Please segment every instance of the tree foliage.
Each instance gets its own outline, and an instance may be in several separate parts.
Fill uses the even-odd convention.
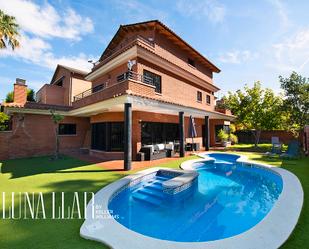
[[[33,101],[31,102],[35,101],[35,91],[32,89],[27,89],[27,101]],[[6,103],[10,103],[14,102],[14,92],[12,91],[8,93],[7,94],[5,100]]]
[[[8,115],[7,116],[4,112],[0,112],[0,131],[3,131],[7,129],[7,125],[6,122],[10,120],[8,119],[10,119]]]
[[[27,101],[29,101],[34,102],[35,100],[35,91],[32,89],[27,89]]]
[[[260,82],[255,82],[253,87],[251,88],[247,86],[244,87],[244,91],[238,90],[234,93],[229,92],[227,96],[223,97],[223,102],[225,107],[229,108],[236,117],[236,122],[237,126],[245,129],[252,130],[255,138],[255,145],[257,145],[259,141],[261,130],[267,130],[278,129],[282,128],[282,114],[281,110],[282,104],[282,96],[276,96],[271,89],[262,89]]]
[[[12,91],[8,93],[7,94],[5,100],[6,103],[10,103],[14,102],[14,92]]]
[[[16,22],[16,21],[15,17],[7,15],[1,9],[0,12],[0,49],[3,49],[8,47],[6,46],[10,46],[13,50],[20,45],[18,40],[17,38],[19,35],[19,26]]]
[[[304,125],[309,124],[309,79],[302,76],[293,71],[289,78],[284,78],[281,76],[279,76],[279,80],[281,84],[281,88],[285,91],[284,92],[285,97],[283,103],[283,109],[285,113],[285,119],[286,127],[295,134],[298,135],[300,129],[302,129]]]

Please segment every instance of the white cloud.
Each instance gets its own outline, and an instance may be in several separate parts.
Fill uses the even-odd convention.
[[[35,37],[30,37],[23,33],[20,40],[21,46],[13,51],[9,49],[0,50],[0,58],[11,57],[22,60],[29,63],[32,63],[54,70],[57,64],[61,64],[88,71],[91,69],[91,64],[87,62],[89,57],[82,53],[76,56],[65,56],[57,57],[52,53],[52,49],[50,44],[41,38]]]
[[[54,70],[57,64],[62,64],[83,70],[89,71],[92,65],[87,62],[89,57],[82,53],[71,56],[55,56],[50,39],[53,38],[58,38],[72,40],[76,41],[81,40],[81,36],[85,34],[93,31],[93,25],[91,20],[87,17],[83,17],[76,13],[73,9],[69,8],[62,12],[57,10],[51,5],[46,2],[41,6],[33,2],[24,0],[11,0],[9,1],[0,1],[0,8],[8,14],[15,16],[21,27],[20,38],[20,47],[13,51],[9,48],[0,50],[0,57],[5,58],[10,57],[30,63]]]
[[[10,0],[6,1],[0,1],[0,9],[1,9],[8,14],[15,16],[17,21],[21,26],[22,30],[33,34],[37,36],[47,38],[52,37],[56,37],[64,39],[79,40],[81,39],[80,36],[93,31],[93,24],[90,18],[81,16],[76,13],[73,9],[69,8],[62,12],[58,12],[53,6],[46,2],[41,6],[33,2],[24,0]]]
[[[287,10],[285,6],[281,0],[270,0],[268,1],[272,4],[276,11],[278,16],[279,16],[280,21],[279,23],[281,27],[282,31],[284,31],[288,29],[291,25],[291,22],[288,16],[288,14]]]
[[[225,17],[226,13],[226,9],[224,5],[220,3],[216,0],[207,0],[203,1],[197,0],[179,0],[176,5],[177,9],[182,15],[187,16],[193,17],[199,19],[203,18],[201,17],[206,17],[210,21],[214,23],[219,23],[223,21]]]
[[[234,64],[238,64],[246,62],[252,60],[256,59],[258,57],[258,53],[256,52],[252,52],[248,50],[241,51],[239,50],[234,50],[232,51],[220,54],[218,60],[224,63]]]
[[[294,33],[294,35],[290,36],[281,42],[277,43],[273,45],[274,55],[274,60],[271,66],[278,69],[282,71],[290,71],[294,70],[300,72],[307,70],[306,72],[309,72],[309,28],[303,29]]]

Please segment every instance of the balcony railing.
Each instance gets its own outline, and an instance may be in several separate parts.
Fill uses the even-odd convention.
[[[130,71],[128,71],[124,73],[117,76],[117,82],[120,83],[127,80],[132,80],[144,83],[153,86],[153,79],[150,77],[135,73],[136,72]],[[81,93],[73,97],[74,101],[76,101],[84,98],[98,92],[102,91],[106,88],[106,84],[100,84]]]
[[[75,96],[74,96],[73,100],[76,101],[84,98],[93,94],[94,93],[101,91],[105,88],[105,84],[101,84],[99,85],[98,85],[83,92]]]
[[[118,76],[117,77],[117,82],[121,82],[129,79],[144,83],[146,84],[153,85],[153,79],[150,77],[144,75],[138,74],[132,71],[128,71]]]

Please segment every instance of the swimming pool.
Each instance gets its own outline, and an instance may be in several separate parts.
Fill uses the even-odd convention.
[[[109,204],[109,210],[113,210],[113,213],[119,216],[118,222],[130,229],[145,235],[160,239],[182,242],[197,242],[223,239],[243,232],[251,228],[264,218],[278,198],[282,190],[282,180],[280,176],[272,172],[236,163],[236,156],[218,154],[210,154],[214,161],[195,163],[199,174],[197,186],[192,186],[186,198],[178,197],[173,202],[165,197],[162,191],[162,183],[170,178],[157,175],[121,192]]]
[[[81,236],[88,238],[103,241],[117,248],[125,248],[132,242],[135,248],[143,248],[141,244],[150,248],[174,248],[212,248],[213,243],[221,248],[229,248],[229,243],[234,243],[239,248],[248,248],[248,243],[255,243],[254,240],[258,241],[253,248],[262,248],[260,239],[269,232],[269,223],[277,222],[283,218],[273,211],[278,208],[278,202],[282,202],[282,194],[286,198],[286,191],[290,187],[285,185],[286,172],[261,165],[249,163],[242,156],[220,153],[208,153],[199,155],[204,159],[191,160],[184,163],[181,168],[196,171],[200,174],[185,190],[172,196],[166,194],[163,190],[164,183],[176,177],[159,169],[152,169],[142,172],[136,176],[129,176],[126,181],[113,183],[115,191],[104,197],[102,192],[95,194],[103,197],[106,207],[118,218],[106,221],[86,221],[81,230]],[[285,226],[289,228],[278,237],[279,242],[272,238],[273,243],[277,245],[284,242],[281,238],[292,231],[296,223],[303,201],[297,203],[295,214],[289,213],[290,219],[294,219],[293,223]],[[106,237],[106,233],[121,237],[121,241]],[[105,230],[105,235],[95,230]],[[125,237],[119,235],[123,232],[127,233]],[[90,229],[94,222],[96,222],[96,226]],[[251,241],[245,241],[248,235]],[[272,220],[276,215],[278,220]],[[110,190],[105,188],[105,193]],[[278,230],[278,224],[274,224]],[[268,242],[268,248],[272,248]]]

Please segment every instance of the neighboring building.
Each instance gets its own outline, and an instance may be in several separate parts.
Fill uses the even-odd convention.
[[[5,136],[9,138],[6,150],[9,158],[13,157],[51,153],[54,145],[54,138],[53,131],[45,132],[53,127],[50,117],[50,109],[53,109],[66,117],[60,126],[61,136],[61,151],[72,150],[89,147],[90,153],[105,159],[119,159],[124,158],[126,162],[130,160],[130,155],[135,160],[142,146],[151,144],[166,143],[180,140],[183,126],[179,125],[184,112],[184,136],[190,141],[188,127],[190,114],[195,118],[197,137],[193,140],[203,147],[215,146],[217,141],[215,135],[218,130],[227,126],[234,117],[224,109],[216,111],[214,94],[220,89],[213,84],[213,73],[221,72],[217,67],[158,20],[121,26],[89,74],[78,70],[58,65],[50,84],[45,85],[37,92],[38,103],[30,103],[25,100],[25,84],[16,83],[14,89],[14,96],[20,96],[14,103],[4,105],[4,110],[13,116],[13,131]],[[3,146],[0,141],[0,149],[3,154]]]

